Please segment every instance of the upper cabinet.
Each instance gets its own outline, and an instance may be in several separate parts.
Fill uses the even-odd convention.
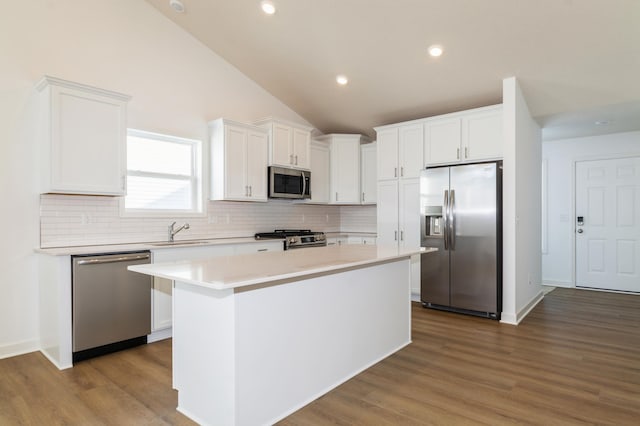
[[[376,204],[377,184],[377,154],[377,145],[374,141],[373,143],[365,144],[361,145],[361,177],[360,181],[361,185],[361,204]]]
[[[429,165],[449,164],[481,161],[501,158],[503,142],[502,129],[502,105],[495,105],[426,119],[424,123],[425,133],[425,149],[424,164]]]
[[[361,200],[360,181],[361,177],[360,172],[360,145],[370,141],[362,135],[354,134],[328,134],[315,139],[327,144],[329,148],[330,158],[330,204],[360,204]],[[312,182],[314,178],[312,174]]]
[[[126,194],[126,150],[127,102],[131,99],[127,95],[46,76],[36,86],[41,98],[41,114],[38,125],[41,132],[40,138],[42,142],[42,193],[55,193],[121,196]]]
[[[330,155],[328,145],[314,140],[311,144],[310,168],[311,172],[311,199],[307,200],[308,203],[329,203],[329,193],[330,179],[329,175],[330,171]]]
[[[310,150],[311,132],[312,128],[302,125],[278,119],[268,118],[254,123],[255,125],[266,128],[269,133],[269,165],[275,165],[285,167],[289,167],[310,170]]]
[[[377,162],[378,164],[378,180],[385,180],[403,178],[416,178],[420,176],[420,171],[423,167],[423,148],[424,144],[423,123],[413,123],[400,126],[388,126],[376,128],[377,134],[378,156]]]
[[[209,123],[211,138],[211,200],[259,201],[267,201],[267,169],[268,147],[268,135],[266,130],[260,127],[240,123],[225,119],[218,119]]]

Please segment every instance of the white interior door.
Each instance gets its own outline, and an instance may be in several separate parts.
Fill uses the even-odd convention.
[[[640,157],[577,162],[575,179],[576,209],[576,231],[575,235],[576,257],[576,286],[636,292],[640,292]]]

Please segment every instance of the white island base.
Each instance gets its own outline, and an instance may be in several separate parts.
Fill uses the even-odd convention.
[[[266,253],[171,265],[136,266],[130,269],[174,279],[173,370],[174,387],[178,390],[178,410],[202,425],[258,425],[275,423],[362,371],[410,343],[410,255],[380,256],[381,251],[371,246],[340,246],[278,253]],[[262,283],[256,283],[256,270],[267,271]],[[237,278],[238,268],[243,266],[242,279]],[[213,274],[220,278],[206,277]]]

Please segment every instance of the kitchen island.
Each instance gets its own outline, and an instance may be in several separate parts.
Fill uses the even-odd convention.
[[[215,258],[204,260],[130,266],[132,271],[174,280],[173,297],[173,385],[178,391],[178,410],[200,424],[223,425],[248,425],[273,424],[362,371],[410,343],[410,256],[420,250],[400,252],[395,248],[361,245],[345,245]]]

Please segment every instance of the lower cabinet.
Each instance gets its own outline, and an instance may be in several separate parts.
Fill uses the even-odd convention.
[[[357,244],[374,245],[376,244],[376,237],[364,237],[345,234],[341,235],[327,238],[327,245]]]
[[[284,248],[281,240],[265,241],[223,245],[213,245],[193,247],[178,247],[153,251],[153,263],[170,262],[202,259],[214,257],[254,253],[266,251],[280,251]],[[167,279],[155,277],[152,292],[152,334],[148,341],[153,341],[171,337],[170,330],[172,326],[172,281]]]

